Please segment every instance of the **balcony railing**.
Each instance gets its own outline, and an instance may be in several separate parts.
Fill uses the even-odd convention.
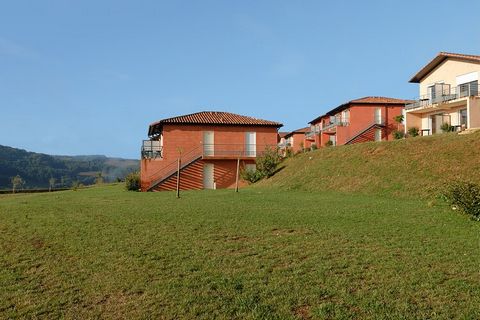
[[[160,141],[156,140],[143,140],[142,143],[141,154],[141,158],[144,159],[149,159],[162,158],[163,156],[163,148],[160,144]]]
[[[469,83],[452,88],[448,85],[443,85],[440,92],[433,92],[427,95],[423,95],[418,98],[412,103],[406,104],[405,109],[407,110],[428,108],[438,104],[442,104],[458,99],[471,96],[479,96],[478,83]]]
[[[349,119],[344,119],[342,120],[336,120],[332,122],[331,122],[322,128],[321,131],[328,131],[338,126],[348,126],[349,124]]]
[[[278,145],[254,144],[203,144],[202,154],[203,158],[243,158],[256,157],[262,154],[269,149],[276,150]]]
[[[305,133],[305,137],[308,139],[314,139],[315,135],[319,134],[320,131],[314,130],[312,131],[310,131]]]

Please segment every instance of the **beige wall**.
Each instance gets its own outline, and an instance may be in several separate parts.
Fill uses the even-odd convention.
[[[468,112],[469,116],[469,128],[480,128],[480,99],[479,97],[475,97],[470,99],[469,100],[469,108]]]
[[[445,61],[438,66],[420,82],[420,95],[422,96],[428,94],[427,87],[437,82],[443,82],[446,84],[450,84],[452,88],[457,86],[456,77],[462,75],[473,72],[480,72],[480,64],[459,61],[450,59],[446,59]]]

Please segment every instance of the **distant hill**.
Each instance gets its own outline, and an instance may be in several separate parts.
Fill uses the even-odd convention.
[[[391,194],[401,196],[429,197],[438,195],[450,182],[460,180],[480,183],[480,132],[470,134],[460,135],[455,133],[441,134],[430,136],[383,142],[374,142],[326,148],[298,155],[284,162],[284,168],[271,178],[261,182],[259,185],[281,187],[286,189],[303,190],[318,192],[339,191],[348,193]]]
[[[39,153],[29,152],[25,150],[0,145],[0,189],[6,189],[11,187],[11,177],[20,175],[25,182],[24,188],[44,188],[48,187],[50,178],[55,178],[56,182],[56,187],[69,187],[76,182],[86,185],[94,183],[98,173],[101,173],[103,178],[107,182],[115,181],[118,179],[122,179],[129,173],[139,169],[139,161],[135,160],[118,158],[111,158],[101,155],[71,156],[55,156]]]

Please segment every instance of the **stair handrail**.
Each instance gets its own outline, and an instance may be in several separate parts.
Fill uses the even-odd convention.
[[[365,128],[358,131],[348,139],[345,143],[346,146],[348,144],[358,137],[369,130],[373,127],[378,126],[385,126],[385,122],[382,118],[380,123],[379,124],[376,120],[371,123],[366,127]]]
[[[148,177],[149,180],[156,180],[160,179],[164,176],[172,174],[169,172],[171,171],[176,172],[177,168],[178,158],[179,158],[183,163],[187,163],[201,156],[203,152],[199,152],[198,153],[199,149],[203,151],[202,147],[204,147],[201,145],[196,147],[188,152],[184,154],[179,153],[179,156],[177,159],[169,163],[161,169],[150,175]],[[149,179],[155,176],[159,178],[153,179]],[[171,167],[170,171],[168,169]]]

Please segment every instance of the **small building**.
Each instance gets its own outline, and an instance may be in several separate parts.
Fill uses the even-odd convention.
[[[276,148],[278,140],[278,129],[284,125],[280,123],[226,112],[206,111],[164,119],[151,124],[148,130],[149,139],[143,141],[141,153],[141,191],[151,191],[174,190],[176,186],[176,176],[179,158],[180,162],[181,181],[180,189],[184,190],[193,189],[205,189],[230,188],[235,186],[237,164],[238,160],[242,168],[255,167],[255,159],[269,147]]]
[[[309,122],[311,126],[311,130],[305,134],[309,137],[314,137],[314,143],[318,146],[339,145],[343,145],[369,141],[375,141],[392,140],[394,130],[404,131],[403,124],[396,122],[395,118],[402,115],[407,100],[386,97],[370,96],[349,101],[338,106]]]
[[[421,135],[430,135],[450,130],[461,131],[468,129],[480,128],[480,100],[478,86],[480,67],[480,56],[441,52],[437,56],[421,69],[411,78],[410,83],[419,83],[419,98],[406,105],[406,130],[413,128],[418,129]]]
[[[311,137],[306,137],[306,133],[310,132],[310,127],[305,127],[290,132],[285,135],[285,148],[289,148],[293,153],[297,153],[307,149],[311,148],[312,143],[314,143],[314,139],[311,139]]]

